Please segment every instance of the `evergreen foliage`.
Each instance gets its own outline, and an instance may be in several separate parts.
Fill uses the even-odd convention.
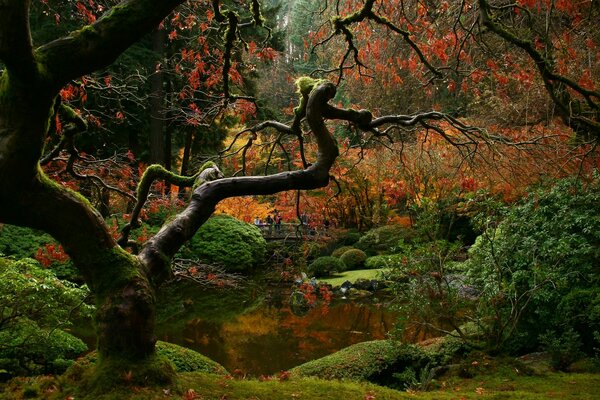
[[[339,258],[330,256],[325,256],[318,258],[309,265],[308,270],[310,275],[317,277],[322,277],[330,275],[333,271],[342,271],[346,270],[346,266]]]
[[[340,260],[346,265],[346,269],[350,270],[354,270],[363,268],[367,257],[366,253],[364,251],[357,249],[350,249],[345,252],[340,256]]]
[[[186,246],[180,254],[188,258],[198,258],[203,262],[222,265],[231,271],[246,271],[252,269],[264,260],[266,249],[266,241],[258,228],[226,215],[219,215],[210,218],[198,231],[191,241]]]
[[[566,332],[570,329],[584,342],[584,348],[590,351],[599,344],[594,341],[594,332],[600,332],[600,292],[598,288],[600,272],[600,180],[597,176],[587,187],[573,179],[562,180],[550,189],[542,189],[532,192],[523,203],[510,209],[505,219],[495,228],[490,228],[480,236],[470,250],[466,270],[472,284],[479,292],[477,313],[489,339],[497,346],[519,352],[535,349],[539,344],[539,335],[546,335],[546,343],[557,342],[547,336],[547,331]]]
[[[354,245],[359,249],[363,250],[368,256],[372,256],[380,254],[386,254],[395,253],[397,247],[400,243],[402,241],[409,243],[415,239],[416,234],[412,229],[399,225],[386,225],[371,230],[361,237],[359,241]]]
[[[47,373],[62,373],[70,364],[72,359],[88,348],[83,342],[63,330],[69,327],[76,316],[89,317],[93,308],[84,302],[88,292],[87,287],[79,287],[71,283],[58,280],[50,270],[43,269],[35,260],[29,259],[15,260],[7,258],[0,258],[0,368],[13,375],[21,375]]]

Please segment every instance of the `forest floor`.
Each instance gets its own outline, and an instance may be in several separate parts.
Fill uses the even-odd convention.
[[[443,376],[428,383],[428,392],[416,389],[396,390],[365,383],[330,381],[308,378],[289,377],[286,373],[264,379],[251,379],[202,373],[179,373],[177,384],[170,387],[147,387],[125,386],[109,389],[108,393],[101,395],[83,393],[74,382],[62,377],[46,376],[13,379],[9,384],[0,385],[0,399],[14,400],[19,399],[81,400],[90,399],[107,400],[111,399],[128,400],[172,399],[199,400],[232,400],[236,399],[259,400],[308,399],[351,400],[426,399],[600,399],[600,373],[578,372],[563,373],[527,368],[527,373],[516,368],[514,364],[488,359],[480,365],[473,365],[473,376],[467,378],[454,375]]]

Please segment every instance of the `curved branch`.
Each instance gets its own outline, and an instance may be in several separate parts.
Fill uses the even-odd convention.
[[[160,179],[172,184],[182,187],[192,187],[196,182],[198,178],[202,177],[202,173],[209,168],[214,168],[217,166],[212,162],[208,162],[203,164],[197,173],[192,176],[181,176],[174,173],[157,164],[151,165],[145,170],[137,188],[137,198],[136,203],[132,211],[129,223],[122,228],[118,244],[125,248],[128,244],[130,231],[140,226],[139,219],[141,211],[147,200],[151,186],[155,180]]]
[[[328,101],[334,97],[336,90],[334,85],[330,83],[325,83],[319,85],[310,92],[307,108],[307,121],[315,136],[319,150],[316,162],[306,169],[260,177],[251,176],[221,179],[213,182],[208,182],[198,187],[194,192],[189,206],[171,222],[163,227],[158,234],[149,240],[139,256],[148,271],[148,276],[153,277],[155,285],[159,283],[170,275],[170,268],[169,261],[184,243],[192,237],[198,229],[212,214],[218,202],[226,198],[248,195],[262,195],[273,194],[281,191],[314,189],[327,185],[329,181],[329,171],[339,153],[336,143],[324,124],[324,109]]]

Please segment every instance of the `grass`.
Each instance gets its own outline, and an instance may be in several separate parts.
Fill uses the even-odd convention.
[[[62,378],[44,376],[32,378],[18,378],[5,387],[0,386],[0,399],[17,400],[28,398],[40,398],[52,400],[65,399],[131,400],[176,399],[216,400],[220,399],[235,400],[239,399],[266,400],[313,399],[343,400],[446,399],[598,399],[597,389],[600,385],[600,374],[582,373],[550,373],[532,376],[525,376],[514,370],[509,369],[489,374],[479,375],[469,379],[453,377],[435,382],[436,389],[428,392],[410,391],[399,391],[374,385],[343,381],[329,381],[310,378],[290,379],[275,377],[265,381],[241,379],[236,379],[201,372],[179,374],[177,384],[172,387],[143,388],[132,386],[116,388],[102,396],[89,396],[78,392],[73,382],[69,382]]]
[[[387,269],[364,269],[362,270],[355,270],[347,271],[335,274],[328,278],[320,278],[319,281],[325,283],[330,284],[335,287],[335,286],[339,286],[346,281],[354,282],[359,279],[365,279],[369,280],[376,279],[380,279],[382,273]]]

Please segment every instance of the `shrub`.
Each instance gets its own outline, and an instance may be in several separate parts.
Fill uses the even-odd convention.
[[[219,264],[231,271],[242,271],[250,269],[264,260],[266,249],[266,242],[258,228],[226,215],[219,215],[210,218],[198,231],[192,239],[180,253],[180,256],[188,258],[198,258],[206,263]]]
[[[350,230],[343,233],[338,236],[336,241],[338,246],[340,245],[345,246],[351,246],[353,245],[360,240],[361,236],[362,235],[358,232],[351,230]]]
[[[309,274],[316,277],[320,277],[327,276],[331,273],[335,271],[344,271],[346,268],[345,264],[338,258],[329,256],[325,256],[318,258],[309,265]]]
[[[0,253],[1,253],[7,256],[13,256],[17,259],[26,258],[33,258],[40,247],[47,243],[54,242],[51,236],[45,233],[28,228],[5,224],[0,226]]]
[[[407,259],[406,255],[402,254],[393,254],[389,255],[380,255],[368,257],[365,262],[365,268],[368,269],[391,268],[400,269],[406,264]]]
[[[340,259],[346,266],[346,270],[351,270],[362,269],[367,258],[367,256],[365,252],[361,250],[357,249],[350,249],[341,255]]]
[[[539,347],[539,336],[548,331],[566,332],[570,327],[593,348],[594,344],[589,342],[593,337],[592,332],[598,329],[597,317],[590,314],[584,318],[579,317],[580,310],[578,305],[590,301],[593,309],[600,310],[598,294],[593,292],[600,282],[600,274],[597,267],[600,263],[600,253],[598,249],[600,238],[600,179],[596,176],[586,189],[581,183],[571,179],[560,181],[551,188],[533,191],[521,204],[510,209],[506,217],[497,227],[488,229],[471,247],[466,265],[470,283],[480,292],[476,317],[489,338],[494,338],[493,345],[515,352],[531,351]],[[557,312],[560,306],[566,313]],[[518,299],[516,303],[508,299]]]
[[[343,247],[336,248],[331,254],[332,257],[336,257],[338,258],[342,256],[346,251],[354,249],[354,247],[350,246],[341,246]]]
[[[79,272],[59,244],[49,235],[43,232],[24,227],[5,224],[0,226],[0,254],[7,256],[12,256],[16,259],[31,258],[35,258],[42,263],[44,267],[52,269],[58,278],[62,279],[66,279],[77,282],[82,282],[83,280]]]
[[[395,253],[397,246],[402,242],[410,243],[416,238],[416,234],[413,229],[399,225],[387,225],[368,231],[355,245],[355,247],[364,251],[367,255],[372,256],[380,254],[386,254]]]
[[[540,341],[543,347],[549,354],[551,359],[550,362],[552,366],[555,370],[564,371],[574,362],[583,356],[583,354],[580,350],[581,346],[581,341],[578,334],[571,328],[558,335],[554,331],[550,331],[540,336]]]
[[[81,288],[71,283],[58,280],[51,271],[42,268],[35,260],[27,259],[16,261],[5,258],[0,258],[0,332],[0,369],[4,369],[13,375],[48,373],[62,373],[70,363],[72,359],[87,349],[86,345],[79,339],[61,330],[69,326],[71,319],[79,316],[86,317],[91,315],[92,307],[85,304],[84,299],[89,293],[86,287]]]

